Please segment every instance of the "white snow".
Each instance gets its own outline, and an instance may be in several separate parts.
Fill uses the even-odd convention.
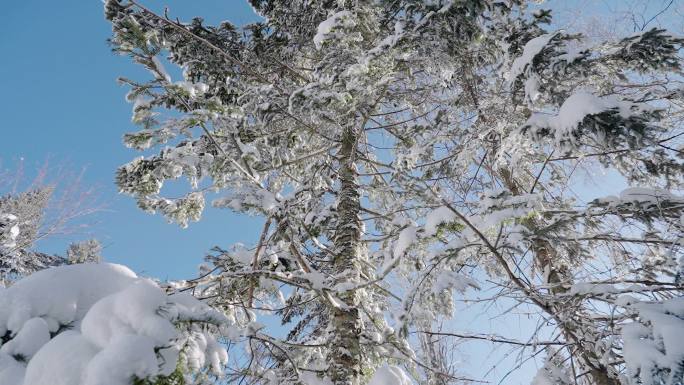
[[[149,378],[162,374],[169,374],[176,368],[182,341],[189,345],[200,340],[205,342],[191,352],[192,358],[202,366],[207,362],[215,373],[219,373],[227,358],[225,350],[209,334],[193,332],[191,336],[182,336],[173,323],[178,318],[187,319],[189,315],[204,321],[212,311],[206,305],[187,295],[166,295],[153,281],[138,277],[124,266],[103,263],[68,265],[43,270],[21,280],[7,289],[0,291],[0,334],[10,333],[11,339],[0,347],[0,385],[129,385],[131,378]],[[51,333],[59,333],[50,340]],[[211,314],[216,320],[221,317]]]
[[[164,306],[168,300],[166,295],[150,280],[140,280],[121,291],[103,298],[91,307],[82,322],[81,331],[92,342],[100,348],[106,348],[115,337],[122,335],[137,335],[151,338],[160,345],[176,337],[175,327],[167,320],[157,314],[158,310]]]
[[[309,372],[301,372],[300,378],[304,385],[332,385],[332,383],[327,377],[323,378],[319,378],[315,373]],[[280,382],[277,378],[273,378],[271,383],[276,384]]]
[[[197,96],[205,94],[209,90],[209,86],[203,83],[199,82],[196,83],[188,81],[179,81],[173,84],[187,92],[190,97],[193,98]]]
[[[320,50],[324,41],[328,38],[332,31],[344,18],[348,18],[352,15],[350,11],[341,11],[334,14],[327,19],[320,23],[318,27],[317,32],[313,39],[315,47]]]
[[[554,32],[549,34],[545,34],[530,40],[524,47],[522,55],[514,60],[509,71],[506,75],[506,80],[509,82],[513,82],[519,75],[523,74],[534,59],[543,49],[556,34]]]
[[[539,90],[540,84],[540,78],[536,75],[532,74],[526,79],[524,88],[525,90],[525,94],[529,101],[533,103],[538,100],[542,96]]]
[[[10,382],[5,385],[83,385],[82,381],[83,373],[86,369],[90,360],[97,354],[98,349],[77,331],[65,331],[54,338],[45,345],[41,349],[29,362],[26,368],[25,378],[18,378],[18,382]]]
[[[25,367],[20,363],[16,361],[13,357],[6,354],[0,352],[0,384],[6,384],[10,385],[21,384],[23,380],[25,373]]]
[[[42,317],[50,324],[50,319],[60,324],[78,327],[88,309],[102,297],[122,289],[136,280],[136,275],[126,267],[114,264],[82,264],[42,270],[19,281],[6,290],[0,292],[0,334],[4,334],[8,330],[17,333],[29,319],[36,317]]]
[[[263,209],[267,211],[271,211],[278,207],[278,199],[274,194],[269,191],[265,189],[262,189],[257,192],[261,199],[260,205]]]
[[[166,70],[165,67],[158,57],[154,56],[152,56],[152,61],[160,75],[162,76],[165,81],[170,83],[171,81],[171,77]]]
[[[665,202],[668,202],[676,204],[684,204],[684,197],[673,194],[669,191],[657,188],[639,187],[629,187],[629,188],[622,190],[618,196],[607,196],[595,199],[594,204],[606,205],[610,207],[614,207],[621,204],[635,204],[647,207],[658,207]]]
[[[629,104],[620,100],[614,96],[601,97],[597,96],[590,92],[585,90],[579,90],[574,93],[564,101],[559,110],[557,115],[551,115],[543,113],[533,113],[524,126],[536,128],[547,128],[551,129],[553,135],[558,142],[563,141],[574,142],[573,133],[587,116],[598,114],[611,109],[617,108],[622,116],[626,118],[631,114]]]
[[[404,370],[397,366],[386,364],[378,368],[369,382],[368,385],[413,385],[413,383]]]
[[[624,190],[620,193],[620,199],[626,202],[658,204],[659,203],[666,200],[673,201],[679,201],[684,202],[684,198],[676,196],[668,191],[662,189],[638,187],[632,187]]]
[[[442,270],[436,277],[432,290],[435,293],[439,293],[445,290],[455,290],[463,294],[467,289],[471,287],[478,289],[480,288],[476,281],[466,276],[456,272],[447,270]]]
[[[583,48],[573,47],[566,47],[566,53],[560,55],[555,58],[556,62],[563,61],[568,62],[566,63],[571,63],[578,59],[582,57],[587,50]]]
[[[684,359],[684,345],[680,343],[681,333],[684,328],[684,298],[673,298],[660,303],[648,303],[625,299],[621,302],[636,310],[642,322],[633,322],[622,327],[622,336],[624,340],[623,353],[628,373],[632,378],[639,377],[643,384],[659,382],[652,376],[660,369],[678,370],[680,364]]]
[[[0,348],[0,353],[5,353],[11,356],[20,355],[26,358],[30,358],[46,343],[50,340],[50,331],[47,323],[43,318],[38,317],[28,320],[14,338]]]
[[[536,193],[530,194],[523,194],[515,196],[510,196],[499,190],[490,190],[483,193],[480,204],[481,215],[471,218],[470,222],[482,228],[489,228],[510,219],[524,217],[533,213],[542,207],[542,196]],[[470,230],[466,229],[464,234],[469,234]]]
[[[432,211],[426,216],[426,220],[424,228],[425,233],[423,234],[427,237],[435,235],[440,224],[446,223],[454,221],[456,217],[452,210],[445,206],[442,206]]]
[[[402,230],[399,234],[398,238],[394,245],[393,256],[394,259],[400,258],[412,244],[416,241],[417,229],[415,226],[408,226]]]
[[[160,365],[157,359],[154,348],[159,346],[157,342],[144,336],[131,334],[122,334],[111,341],[107,347],[99,352],[89,361],[82,379],[82,385],[130,385],[130,378],[148,378],[158,374]]]
[[[0,229],[2,229],[2,232],[0,232],[0,247],[10,249],[16,247],[16,241],[20,233],[20,229],[18,224],[14,223],[19,219],[15,215],[11,214],[0,214]]]
[[[570,384],[569,376],[565,373],[563,369],[548,361],[547,361],[543,367],[539,369],[532,381],[531,385],[559,385]]]

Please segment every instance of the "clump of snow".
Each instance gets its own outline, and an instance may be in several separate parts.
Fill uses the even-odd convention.
[[[416,240],[417,232],[417,228],[414,226],[408,226],[402,230],[399,234],[398,238],[394,246],[393,255],[394,259],[402,257],[407,250]]]
[[[160,345],[175,338],[177,333],[175,327],[166,319],[157,314],[158,310],[162,308],[168,300],[166,295],[150,280],[140,280],[119,291],[101,299],[91,307],[82,322],[81,331],[87,338],[97,346],[103,349],[110,345],[115,338],[121,335],[134,335],[149,337],[156,343]]]
[[[521,218],[532,214],[542,207],[542,202],[541,195],[536,193],[513,196],[502,190],[490,190],[483,193],[480,204],[481,215],[470,220],[472,222],[484,228],[489,228],[507,220],[514,218]]]
[[[609,109],[617,107],[618,103],[612,98],[602,98],[586,91],[580,91],[573,94],[564,101],[559,110],[558,115],[552,116],[541,114],[533,114],[528,121],[528,125],[538,125],[538,123],[542,123],[546,126],[550,127],[557,131],[566,132],[573,130],[580,124],[587,115],[597,114]]]
[[[352,13],[346,10],[345,11],[341,11],[334,14],[319,24],[316,35],[315,35],[313,40],[314,44],[317,49],[321,49],[323,42],[331,37],[333,29],[342,23],[346,19],[351,17]]]
[[[382,367],[378,368],[369,382],[368,385],[413,385],[413,383],[404,370],[397,366],[384,364]]]
[[[555,62],[564,61],[567,63],[571,63],[586,56],[587,54],[587,50],[582,48],[574,47],[566,47],[566,52],[556,57]]]
[[[430,212],[426,217],[424,229],[424,235],[427,237],[435,235],[437,232],[439,225],[450,222],[454,221],[456,217],[452,210],[445,206],[442,206]]]
[[[183,89],[191,98],[198,96],[203,95],[209,90],[209,86],[201,82],[195,83],[187,81],[179,81],[173,84]]]
[[[330,381],[327,377],[319,378],[315,373],[309,372],[301,372],[300,378],[304,385],[332,385],[332,381]],[[271,381],[275,384],[279,382],[275,375],[273,373],[269,373],[272,374]]]
[[[532,381],[531,385],[563,385],[572,383],[569,378],[568,374],[562,368],[547,360],[544,366],[540,369],[538,371]]]
[[[97,353],[88,363],[82,378],[83,385],[129,384],[131,378],[148,378],[160,374],[160,364],[155,353],[155,348],[159,347],[158,343],[152,339],[144,336],[129,334],[123,334],[111,340],[107,347]],[[166,369],[166,374],[170,374],[176,366]],[[168,367],[166,361],[161,364]],[[30,367],[28,373],[32,373]]]
[[[525,90],[525,94],[530,102],[533,103],[538,100],[542,96],[539,90],[540,86],[540,78],[535,74],[529,76],[525,82],[524,88]]]
[[[407,251],[418,239],[418,228],[414,225],[408,223],[405,218],[397,217],[393,220],[393,224],[406,226],[399,232],[397,239],[391,244],[391,250],[383,250],[383,256],[384,260],[382,265],[378,270],[378,274],[385,275],[398,264]]]
[[[220,374],[222,365],[227,361],[227,352],[216,340],[213,336],[200,333],[195,333],[192,339],[188,341],[188,346],[185,352],[188,367],[193,370],[198,370],[208,365],[214,374]]]
[[[25,376],[14,378],[14,382],[0,376],[0,383],[10,385],[48,385],[82,385],[82,378],[90,360],[98,353],[98,349],[77,331],[65,331],[54,338],[48,343],[29,361],[25,371]],[[13,364],[22,365],[15,361]]]
[[[455,290],[463,294],[470,287],[478,289],[480,288],[476,281],[462,274],[453,271],[443,270],[436,277],[432,290],[435,294],[447,290]]]
[[[599,97],[585,90],[581,90],[574,93],[564,101],[559,110],[557,115],[551,115],[543,113],[533,113],[526,123],[525,126],[535,129],[550,129],[553,136],[558,142],[574,142],[573,135],[579,126],[587,116],[594,115],[613,109],[617,109],[623,118],[628,118],[631,114],[630,109],[631,105],[613,96]]]
[[[528,41],[524,47],[522,55],[514,60],[509,71],[506,75],[506,80],[509,82],[513,82],[517,77],[525,72],[534,59],[547,45],[556,34],[554,32],[549,34],[545,34]]]
[[[14,338],[0,347],[0,352],[5,353],[11,356],[20,356],[28,358],[32,357],[40,348],[50,340],[50,332],[48,324],[43,318],[37,317],[28,320]]]
[[[600,284],[583,282],[579,282],[572,285],[569,292],[569,295],[587,295],[591,294],[596,295],[602,295],[615,294],[620,292],[619,288],[614,285],[608,284]]]
[[[368,52],[366,56],[361,62],[368,64],[370,58],[378,55],[387,49],[394,47],[405,34],[404,29],[406,24],[402,21],[397,21],[394,26],[394,33],[387,36],[383,39],[372,49]]]
[[[21,384],[24,378],[25,372],[25,367],[20,363],[16,361],[14,357],[11,356],[4,353],[0,352],[0,382],[4,384]]]
[[[670,299],[659,303],[648,303],[636,301],[632,299],[622,299],[621,302],[637,312],[641,322],[633,322],[622,327],[623,345],[623,354],[628,374],[635,383],[651,384],[656,383],[676,383],[676,376],[681,376],[681,364],[684,360],[684,345],[680,343],[681,333],[684,328],[684,297]],[[668,373],[672,376],[671,381],[661,378],[656,378],[657,373]]]
[[[668,191],[655,188],[632,187],[624,190],[620,193],[620,198],[622,201],[638,203],[656,204],[665,200],[680,201],[684,202],[683,198],[674,195]]]
[[[152,61],[158,73],[160,75],[162,76],[163,80],[170,83],[171,81],[171,77],[166,70],[164,65],[163,64],[159,59],[157,56],[152,56]],[[157,73],[152,73],[156,76],[158,74]]]
[[[16,241],[20,233],[20,229],[17,223],[18,218],[12,214],[0,214],[0,249],[5,248],[10,249],[16,247]]]
[[[227,359],[225,351],[212,337],[201,333],[188,337],[181,334],[174,324],[177,319],[215,320],[220,318],[205,305],[193,298],[179,295],[168,296],[152,281],[138,277],[126,267],[108,263],[91,264],[61,266],[40,271],[19,281],[7,289],[0,291],[0,335],[9,336],[9,341],[0,347],[0,385],[129,385],[132,378],[152,378],[159,375],[168,375],[175,369],[181,347],[197,339],[205,341],[201,348],[192,353],[203,366],[208,360],[216,374]],[[203,353],[207,358],[198,359]]]
[[[110,294],[121,290],[134,282],[137,278],[133,272],[124,266],[113,264],[83,264],[77,265],[63,266],[40,271],[17,282],[6,290],[0,292],[0,335],[9,330],[12,334],[18,333],[27,321],[35,317],[43,317],[50,326],[50,331],[55,332],[60,325],[69,325],[74,328],[80,328],[80,322],[84,317],[87,311],[100,299]]]
[[[598,198],[592,201],[592,205],[599,206],[606,206],[610,208],[626,204],[636,205],[645,208],[659,207],[665,203],[676,204],[684,204],[684,197],[673,194],[669,191],[657,188],[639,187],[630,187],[620,192],[619,196],[609,196]]]

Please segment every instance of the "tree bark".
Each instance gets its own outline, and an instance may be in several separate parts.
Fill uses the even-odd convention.
[[[361,231],[360,212],[360,199],[355,162],[358,132],[352,128],[345,128],[341,138],[342,142],[338,155],[340,166],[339,172],[340,184],[337,207],[338,219],[334,241],[335,255],[333,263],[333,269],[338,282],[357,282],[359,278],[359,258]],[[329,341],[330,347],[328,359],[329,363],[328,373],[333,385],[358,385],[361,372],[361,362],[360,337],[362,326],[358,305],[358,299],[354,290],[339,295],[339,299],[344,303],[341,307],[331,308],[329,329],[332,337]]]

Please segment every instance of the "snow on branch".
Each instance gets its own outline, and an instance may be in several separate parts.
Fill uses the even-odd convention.
[[[647,120],[650,113],[658,113],[643,103],[639,104],[632,103],[614,96],[598,96],[586,90],[578,90],[568,97],[559,108],[557,114],[551,114],[540,112],[533,113],[522,127],[521,132],[530,135],[533,139],[538,140],[547,137],[551,138],[557,146],[565,150],[576,148],[583,144],[582,139],[589,137],[594,141],[607,147],[614,146],[622,142],[627,142],[630,147],[634,147],[648,139],[650,125]]]

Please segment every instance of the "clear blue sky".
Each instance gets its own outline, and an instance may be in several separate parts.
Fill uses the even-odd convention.
[[[185,229],[167,223],[160,215],[150,215],[138,210],[132,198],[118,194],[113,182],[115,169],[140,154],[124,147],[121,142],[122,134],[136,129],[130,120],[131,105],[123,99],[128,89],[115,83],[118,75],[145,80],[150,75],[127,58],[113,54],[106,42],[112,28],[104,18],[102,1],[97,0],[22,0],[3,3],[0,12],[0,146],[0,167],[12,168],[21,157],[25,158],[28,172],[49,157],[52,164],[66,163],[76,174],[85,166],[85,184],[98,186],[100,201],[106,205],[108,210],[97,215],[98,224],[91,232],[105,244],[104,256],[109,261],[127,264],[138,272],[161,278],[190,278],[195,274],[205,252],[215,245],[226,247],[236,242],[253,243],[260,224],[253,218],[238,216],[229,211],[210,209],[203,220]],[[226,19],[238,24],[253,22],[258,18],[245,0],[166,0],[145,2],[157,10],[167,4],[173,15],[185,19],[201,14],[209,24]],[[40,245],[43,250],[63,253],[70,239],[55,238]]]

